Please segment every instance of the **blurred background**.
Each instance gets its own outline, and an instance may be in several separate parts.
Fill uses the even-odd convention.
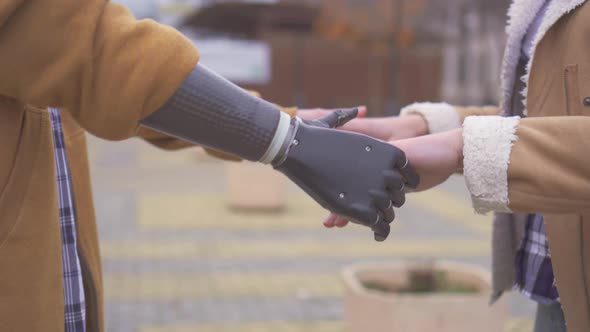
[[[401,263],[450,260],[490,270],[491,218],[473,214],[462,177],[453,177],[438,190],[409,196],[407,205],[399,211],[390,237],[386,243],[375,243],[369,230],[353,225],[345,229],[327,230],[321,224],[327,213],[279,174],[258,165],[222,162],[206,155],[198,148],[177,152],[162,152],[137,139],[115,144],[88,137],[105,278],[107,331],[258,331],[295,332],[378,331],[367,321],[367,329],[359,329],[354,321],[363,318],[351,313],[351,288],[341,272],[352,264],[371,262],[375,267]],[[243,87],[260,92],[264,98],[284,106],[317,107],[369,106],[369,116],[397,115],[401,106],[417,101],[444,101],[464,105],[497,103],[508,0],[256,0],[244,1],[182,0],[118,0],[128,6],[138,18],[150,18],[176,27],[197,44],[203,63]],[[500,321],[505,332],[531,331],[534,306],[516,294],[505,297],[499,307],[506,307],[506,316],[487,309],[488,293],[482,290],[477,301],[484,309],[477,308],[467,300],[448,299],[465,318]],[[435,320],[440,327],[447,324],[423,305],[414,309],[418,320]]]

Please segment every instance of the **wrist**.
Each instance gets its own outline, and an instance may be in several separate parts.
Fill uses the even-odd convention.
[[[295,128],[299,118],[292,118],[288,113],[281,113],[273,138],[264,155],[259,161],[264,164],[275,164],[283,161],[291,142],[295,132]]]
[[[463,159],[464,161],[463,150],[464,143],[463,136],[463,129],[456,129],[449,132],[450,139],[453,150],[455,154],[457,169],[462,171],[463,167]]]
[[[411,114],[404,117],[408,123],[412,131],[413,137],[421,136],[429,134],[428,124],[425,118],[425,117],[420,114]]]

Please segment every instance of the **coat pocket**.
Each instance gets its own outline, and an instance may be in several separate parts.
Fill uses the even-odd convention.
[[[0,313],[1,331],[63,331],[64,322],[63,283],[61,256],[61,244],[53,144],[51,122],[47,111],[33,108],[26,108],[16,160],[7,186],[0,200]]]
[[[49,118],[43,113],[25,107],[24,114],[18,141],[14,142],[16,145],[16,154],[11,164],[7,180],[0,194],[0,249],[18,222],[20,217],[23,204],[27,194],[31,189],[31,175],[37,161],[38,152],[41,146],[40,141],[44,135],[48,135],[50,131],[50,127]]]
[[[570,115],[579,115],[583,114],[582,105],[582,101],[580,96],[579,85],[579,68],[577,64],[575,65],[567,65],[564,70],[564,78],[565,98],[567,114]]]
[[[590,116],[590,71],[588,66],[575,64],[577,65],[567,65],[564,70],[565,107],[567,111],[567,115],[580,116]]]

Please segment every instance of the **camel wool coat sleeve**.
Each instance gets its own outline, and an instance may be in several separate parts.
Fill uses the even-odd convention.
[[[125,7],[106,0],[46,0],[40,1],[26,0],[2,0],[0,4],[0,96],[12,98],[39,108],[52,107],[67,108],[82,128],[99,137],[112,140],[120,140],[136,135],[139,121],[161,107],[174,92],[197,63],[199,55],[192,43],[175,30],[150,20],[137,21]]]

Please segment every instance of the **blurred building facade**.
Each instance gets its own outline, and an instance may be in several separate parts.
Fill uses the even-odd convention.
[[[429,8],[429,17],[433,18],[430,29],[443,32],[440,41],[444,51],[444,70],[441,94],[444,100],[454,103],[471,104],[484,104],[497,103],[500,83],[500,70],[505,40],[505,28],[507,17],[507,12],[510,1],[506,0],[487,1],[483,0],[448,0],[443,2],[431,1]]]
[[[415,101],[442,100],[459,104],[484,104],[497,102],[500,64],[502,57],[506,16],[509,0],[486,1],[482,0],[287,0],[124,0],[138,16],[153,18],[167,24],[176,26],[198,44],[204,63],[242,86],[259,91],[268,99],[286,105],[333,107],[366,104],[373,115],[396,114],[401,106]]]
[[[505,40],[505,26],[510,0],[389,0],[355,1],[348,0],[324,1],[315,1],[324,5],[327,24],[336,20],[349,23],[363,34],[394,41],[391,43],[403,52],[413,48],[439,49],[442,54],[440,93],[440,99],[456,104],[477,104],[496,103],[498,98],[499,76]],[[409,80],[409,89],[413,90],[427,83]],[[386,36],[395,35],[393,39]],[[399,66],[404,67],[403,61]],[[402,76],[402,80],[408,79]]]

